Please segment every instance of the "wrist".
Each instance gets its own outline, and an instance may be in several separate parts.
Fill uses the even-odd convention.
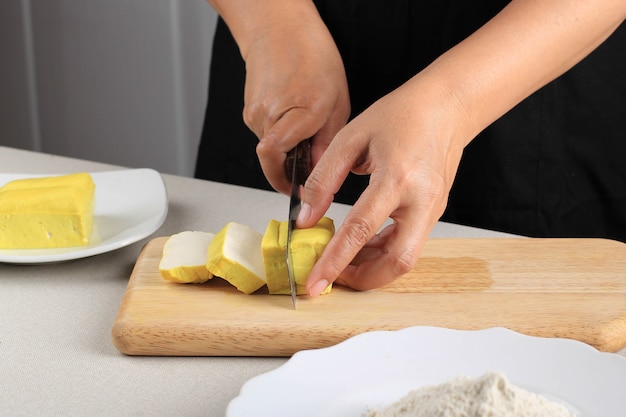
[[[213,6],[228,26],[240,50],[242,57],[246,59],[254,45],[267,39],[274,39],[283,40],[292,38],[289,34],[300,30],[312,22],[324,25],[312,0],[209,0]]]

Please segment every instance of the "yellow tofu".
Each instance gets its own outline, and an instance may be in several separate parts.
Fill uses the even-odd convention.
[[[296,284],[297,294],[306,294],[305,286],[308,275],[334,234],[334,224],[332,219],[324,217],[314,227],[306,229],[295,229],[292,234],[291,249],[295,268],[294,273]],[[271,220],[266,229],[261,245],[262,249],[267,286],[270,294],[290,294],[286,258],[288,221],[280,222],[276,220]],[[328,294],[332,288],[331,283],[322,294]]]
[[[230,222],[213,238],[209,246],[206,268],[214,275],[222,278],[234,285],[238,290],[246,294],[251,294],[266,284],[261,248],[263,236],[251,227],[234,222]]]
[[[159,270],[162,277],[166,280],[181,283],[203,283],[214,277],[206,267],[208,256],[208,248],[214,236],[212,233],[197,231],[185,231],[173,235],[168,238],[164,244],[162,257],[159,266]]]
[[[0,189],[0,248],[7,249],[56,248],[88,245],[93,225],[95,192],[95,185],[89,173],[77,173],[62,176],[22,179],[9,182]]]

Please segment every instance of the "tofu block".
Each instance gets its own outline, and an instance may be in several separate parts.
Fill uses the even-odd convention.
[[[314,227],[306,229],[294,229],[292,236],[291,249],[295,268],[294,273],[296,284],[297,294],[306,294],[305,286],[308,275],[334,234],[334,225],[333,220],[324,216]],[[282,222],[271,220],[266,229],[261,245],[262,249],[267,286],[270,294],[290,294],[286,257],[288,225],[287,221]],[[332,290],[332,283],[321,293],[326,294]]]
[[[163,249],[163,254],[159,266],[159,270],[162,277],[166,280],[179,283],[203,283],[214,277],[207,268],[206,265],[208,258],[208,248],[214,237],[213,233],[197,231],[185,231],[170,236],[165,243]]]
[[[9,182],[0,189],[0,248],[9,249],[57,248],[88,245],[93,225],[95,192],[95,185],[89,173],[76,173],[60,176],[22,179]]]
[[[246,294],[251,294],[266,284],[261,248],[263,236],[251,227],[230,221],[220,232],[215,235],[209,246],[206,267],[213,275],[220,277],[231,283],[240,291]]]

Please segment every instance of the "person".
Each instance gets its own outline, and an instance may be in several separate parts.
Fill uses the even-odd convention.
[[[626,238],[626,163],[626,48],[626,1],[525,0],[473,2],[462,1],[360,0],[208,0],[220,15],[214,41],[206,115],[196,168],[197,177],[289,193],[289,182],[283,167],[286,153],[302,140],[311,137],[314,167],[306,183],[298,226],[311,227],[334,201],[354,204],[307,279],[307,292],[314,297],[332,281],[363,291],[385,285],[413,267],[434,224],[441,220],[531,236]],[[394,222],[383,228],[389,217]]]

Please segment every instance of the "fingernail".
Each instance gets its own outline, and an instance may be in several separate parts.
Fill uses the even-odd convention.
[[[311,207],[308,203],[304,202],[303,201],[300,210],[298,214],[297,221],[298,224],[302,224],[306,222],[309,218],[311,215]]]
[[[309,290],[309,295],[315,297],[319,296],[328,286],[329,284],[328,280],[322,279],[312,285]]]

